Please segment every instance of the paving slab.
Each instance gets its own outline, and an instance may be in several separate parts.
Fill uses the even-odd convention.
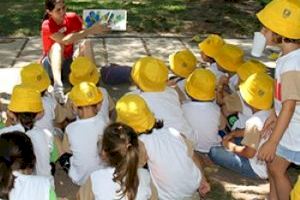
[[[32,62],[39,61],[42,55],[42,44],[41,39],[40,37],[36,37],[34,38],[30,38],[25,47],[21,52],[18,58],[17,57],[13,66],[14,67],[23,67]]]
[[[146,49],[144,47],[142,40],[139,38],[105,38],[106,50],[107,50],[108,62],[111,63],[116,63],[124,65],[132,66],[135,61],[141,57],[147,55]]]
[[[0,39],[0,60],[1,60],[0,64],[0,68],[4,68],[11,67],[14,62],[15,58],[17,57],[24,45],[27,40],[28,39]]]
[[[104,39],[100,38],[95,38],[93,39],[92,40],[93,47],[96,63],[96,65],[99,67],[105,65],[107,63],[106,54],[106,50],[103,44]]]
[[[169,55],[185,47],[183,43],[177,38],[143,38],[146,44],[147,48],[152,56],[159,58],[165,61],[166,64],[168,64],[168,59]]]

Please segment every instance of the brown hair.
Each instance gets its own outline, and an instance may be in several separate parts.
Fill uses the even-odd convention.
[[[38,113],[26,112],[22,113],[15,113],[15,114],[17,118],[20,122],[23,127],[24,127],[25,131],[31,130],[33,128],[35,120],[35,116],[36,117]]]
[[[11,132],[0,135],[0,198],[4,199],[8,199],[8,195],[13,187],[15,178],[12,173],[14,170],[18,170],[33,169],[35,165],[35,157],[32,144],[30,138],[25,134],[21,132],[15,131],[16,132]]]
[[[45,10],[46,10],[44,14],[42,22],[43,21],[49,19],[49,14],[48,16],[47,10],[52,11],[55,7],[56,4],[60,2],[60,0],[45,0]]]
[[[120,123],[113,123],[107,127],[104,131],[102,142],[102,152],[104,153],[108,163],[111,166],[116,168],[113,175],[113,181],[120,184],[121,189],[117,192],[121,194],[121,197],[126,196],[129,200],[133,200],[135,199],[139,183],[137,171],[138,167],[138,155],[139,153],[138,148],[138,144],[137,133],[130,127],[124,124]]]

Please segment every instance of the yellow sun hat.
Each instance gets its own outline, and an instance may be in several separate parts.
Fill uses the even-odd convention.
[[[243,64],[237,69],[237,73],[241,81],[245,81],[249,76],[255,73],[259,73],[262,72],[266,73],[267,72],[267,68],[264,64],[257,60],[252,59],[247,61]]]
[[[51,82],[49,77],[47,73],[41,64],[36,63],[32,63],[30,64],[25,66],[21,71],[21,81],[23,85],[27,85],[41,92],[46,90],[49,86]]]
[[[142,90],[146,92],[157,92],[162,91],[166,88],[167,84],[168,74],[168,69],[164,62],[158,59],[153,57],[148,56],[146,57],[140,58],[134,65],[131,72],[131,76],[133,80],[138,87]]]
[[[292,39],[300,39],[300,1],[298,0],[274,0],[267,4],[266,7],[256,14],[260,22],[266,27],[272,31],[284,37]]]
[[[82,57],[78,57],[75,59],[74,60],[71,65],[71,71],[69,76],[69,80],[72,85],[76,85],[82,82],[91,82],[95,84],[97,84],[100,78],[100,74],[97,69],[96,65],[92,62],[90,58],[80,56]]]
[[[200,43],[198,45],[199,49],[204,52],[207,56],[214,58],[216,58],[215,57],[217,53],[220,49],[225,43],[225,42],[220,36],[215,34],[212,34],[210,35]]]
[[[216,78],[215,76],[210,70],[206,69],[196,69],[188,78],[185,85],[185,88],[188,94],[188,95],[197,100],[204,101],[209,101],[214,99],[215,98]]]
[[[39,91],[38,90],[27,85],[16,85],[13,90],[10,103],[9,102],[8,108],[10,111],[18,113],[25,112],[37,113],[43,111],[43,105],[41,95]]]
[[[218,52],[215,58],[215,60],[219,66],[226,70],[230,72],[236,72],[236,71],[244,62],[244,51],[239,47],[235,45],[229,44],[224,44]]]
[[[241,95],[245,102],[251,106],[257,109],[261,110],[265,110],[270,109],[273,103],[273,98],[274,82],[273,80],[268,74],[264,73],[255,73],[257,74],[252,74],[248,79],[239,86]]]
[[[299,200],[300,198],[300,176],[299,176],[297,181],[292,191],[291,192],[291,196],[290,194],[291,200]]]
[[[197,63],[197,60],[195,56],[191,51],[187,49],[183,49],[183,50],[175,52],[169,56],[169,60],[170,68],[174,74],[181,77],[186,78],[193,72],[196,67]]]
[[[101,102],[103,99],[103,95],[99,88],[93,83],[89,82],[82,82],[79,84],[74,86],[71,90],[69,94],[69,97],[71,100],[75,105],[76,106],[85,106],[94,105]]]
[[[117,117],[116,121],[121,122],[130,126],[138,133],[142,133],[152,129],[155,123],[155,118],[153,114],[150,110],[144,99],[138,95],[133,94],[129,94],[120,98],[118,102],[116,104],[116,109]]]

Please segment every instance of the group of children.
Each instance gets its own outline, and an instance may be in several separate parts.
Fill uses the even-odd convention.
[[[132,82],[137,88],[114,102],[107,91],[99,85],[100,75],[94,62],[87,57],[78,57],[72,61],[69,82],[74,86],[67,95],[68,99],[64,104],[59,103],[49,88],[51,81],[42,65],[34,63],[24,67],[21,72],[21,84],[14,87],[7,111],[7,127],[0,129],[0,199],[20,200],[24,199],[51,200],[57,199],[54,187],[55,164],[59,162],[74,184],[81,186],[76,197],[81,200],[99,199],[164,199],[169,200],[198,199],[211,190],[202,168],[202,158],[208,156],[214,163],[251,178],[269,179],[270,185],[269,200],[300,199],[299,183],[291,193],[292,186],[287,175],[287,169],[291,162],[300,165],[300,155],[298,126],[300,126],[298,100],[300,100],[299,81],[300,59],[300,30],[298,25],[300,16],[300,2],[296,0],[274,0],[256,15],[263,25],[262,31],[269,45],[275,44],[281,47],[282,55],[277,62],[275,80],[269,75],[266,66],[258,60],[244,60],[244,51],[236,45],[228,44],[218,35],[210,35],[199,44],[200,54],[207,67],[197,67],[197,59],[188,48],[169,55],[169,68],[159,59],[149,56],[141,58],[133,65],[131,72]],[[174,75],[169,77],[169,71]],[[275,17],[270,21],[269,16]]]

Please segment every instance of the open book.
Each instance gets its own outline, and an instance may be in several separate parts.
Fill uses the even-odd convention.
[[[110,25],[112,30],[117,31],[126,31],[127,19],[127,11],[125,10],[119,10],[99,9],[86,9],[84,10],[83,11],[83,19],[85,28],[87,28],[91,27],[94,23],[99,22],[104,24],[107,23]]]

